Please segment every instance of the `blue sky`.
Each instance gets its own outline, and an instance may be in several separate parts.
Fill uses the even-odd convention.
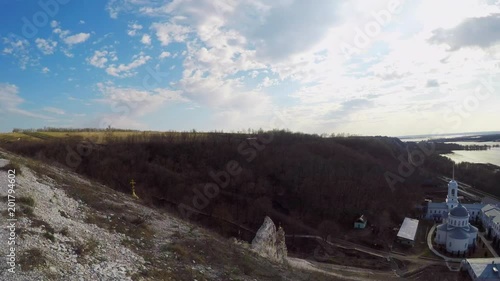
[[[311,133],[343,132],[366,135],[402,135],[499,130],[500,4],[499,0],[473,1],[385,1],[316,1],[282,0],[273,1],[251,0],[183,0],[163,1],[141,0],[79,1],[74,0],[0,1],[0,131],[9,131],[13,128],[64,127],[112,127],[154,130],[234,131],[251,128],[282,128]]]

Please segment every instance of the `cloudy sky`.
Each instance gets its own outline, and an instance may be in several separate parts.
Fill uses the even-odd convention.
[[[176,0],[170,1],[136,0],[83,1],[59,0],[29,1],[0,1],[0,131],[9,131],[13,128],[66,127],[113,127],[152,130],[196,130],[200,131],[285,128],[310,133],[347,133],[367,135],[401,135],[500,130],[500,0],[470,1],[450,1],[385,0],[381,1],[285,0]]]

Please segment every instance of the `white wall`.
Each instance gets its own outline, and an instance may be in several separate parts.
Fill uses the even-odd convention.
[[[446,248],[448,252],[459,252],[457,251],[463,252],[468,249],[468,239],[455,239],[448,237],[446,244]],[[451,242],[451,247],[450,245]]]

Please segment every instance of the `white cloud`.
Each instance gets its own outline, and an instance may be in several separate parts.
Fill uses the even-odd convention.
[[[159,59],[162,59],[167,58],[171,56],[171,53],[167,51],[163,51],[159,56]]]
[[[84,20],[80,20],[79,23],[80,24],[85,24],[85,21]]]
[[[114,6],[116,0],[110,0],[106,6],[105,8],[109,15],[112,19],[116,19],[118,18],[119,8]]]
[[[63,53],[66,57],[73,58],[74,56],[74,54],[70,52],[70,50],[63,48],[61,49]]]
[[[66,37],[71,32],[68,30],[62,30],[60,23],[54,20],[50,22],[50,24],[52,28],[53,33],[58,34],[61,39]]]
[[[164,89],[155,89],[151,91],[139,90],[134,88],[116,87],[112,85],[106,85],[101,83],[97,83],[98,88],[102,94],[102,98],[97,101],[115,106],[112,108],[120,108],[120,114],[116,114],[118,115],[130,117],[139,117],[154,112],[166,104],[177,102],[186,102],[187,100],[183,97],[179,91],[175,91]]]
[[[487,48],[500,42],[500,12],[499,14],[495,14],[484,17],[472,18],[467,19],[452,29],[438,29],[433,31],[433,35],[430,39],[431,42],[436,43],[447,43],[451,48],[451,50],[457,50],[464,47],[476,47]]]
[[[142,43],[146,45],[151,45],[151,38],[148,34],[144,34],[142,37],[141,42]]]
[[[50,69],[48,67],[44,67],[42,70],[42,73],[46,74],[46,73],[50,72]]]
[[[104,68],[108,60],[106,57],[107,53],[107,51],[95,51],[93,56],[89,58],[87,58],[87,62],[92,65],[99,68]]]
[[[109,61],[114,61],[118,60],[117,56],[115,51],[101,50],[102,51],[96,50],[92,56],[86,59],[89,64],[94,66],[98,68],[102,68],[106,67],[106,63]]]
[[[0,83],[0,115],[6,115],[10,117],[9,115],[13,114],[35,118],[45,119],[46,120],[51,118],[44,115],[39,114],[24,110],[18,107],[22,104],[25,100],[18,95],[19,91],[18,86],[11,84]]]
[[[7,55],[11,56],[18,61],[19,67],[24,71],[29,63],[35,63],[37,59],[33,59],[30,55],[30,45],[29,41],[23,38],[14,36],[10,37],[4,37],[3,42],[5,47],[2,52]]]
[[[77,33],[79,34],[72,35],[67,37],[63,39],[66,44],[70,45],[79,44],[84,42],[89,39],[90,35],[89,33]]]
[[[17,86],[10,84],[0,83],[0,100],[2,101],[0,104],[3,108],[4,110],[10,108],[14,108],[21,104],[24,100],[17,95],[19,91]]]
[[[36,38],[35,42],[37,46],[43,54],[48,55],[53,54],[55,49],[57,45],[57,42],[49,39]]]
[[[137,33],[144,27],[141,25],[136,23],[136,22],[132,22],[128,24],[128,29],[127,33],[129,36],[133,36],[137,35]]]
[[[190,75],[185,77],[178,83],[184,94],[188,99],[217,110],[220,114],[221,120],[223,116],[228,117],[228,114],[238,113],[231,122],[240,122],[246,119],[258,119],[267,116],[271,109],[271,100],[269,96],[258,90],[246,90],[243,83],[238,79],[224,79],[211,75],[205,77],[201,71],[196,71]]]
[[[154,1],[148,0],[109,0],[109,1],[105,7],[105,9],[108,13],[111,19],[118,19],[119,14],[131,12],[138,11],[140,6],[148,5],[154,3]]]
[[[280,84],[278,79],[272,79],[266,76],[263,80],[258,86],[258,88],[265,88]]]
[[[51,25],[53,33],[58,34],[59,37],[63,42],[71,47],[73,45],[82,43],[86,41],[90,38],[90,33],[80,33],[72,35],[70,35],[71,31],[67,30],[63,30],[60,23],[54,20],[52,20],[50,25]]]
[[[117,77],[127,77],[134,76],[136,73],[132,71],[136,68],[141,66],[151,59],[151,57],[150,56],[146,56],[141,54],[129,64],[121,64],[117,66],[113,64],[106,68],[106,72],[110,75]]]
[[[65,111],[61,109],[52,107],[44,107],[43,110],[47,112],[59,115],[65,115]]]
[[[466,0],[462,1],[445,0],[438,3],[401,1],[401,9],[393,12],[380,23],[380,15],[388,15],[390,0],[366,1],[361,0],[337,1],[319,0],[312,5],[299,1],[208,1],[175,0],[162,5],[157,3],[136,3],[135,10],[158,21],[149,26],[163,47],[175,42],[186,43],[186,50],[178,50],[172,57],[183,52],[182,79],[174,84],[192,100],[208,107],[221,109],[220,120],[245,120],[244,110],[259,102],[252,97],[258,97],[267,102],[267,109],[272,107],[271,99],[258,90],[271,86],[267,90],[285,99],[294,106],[277,106],[278,111],[285,112],[295,129],[311,132],[326,132],[339,129],[346,132],[387,133],[434,126],[435,123],[419,119],[425,112],[438,119],[439,106],[464,97],[464,92],[472,90],[473,79],[489,74],[486,68],[475,66],[470,62],[478,62],[483,65],[494,58],[500,59],[500,43],[497,30],[492,27],[498,23],[499,6],[491,1]],[[359,47],[359,53],[346,58],[339,47],[344,43],[353,44],[362,35],[366,38],[364,46]],[[456,47],[454,52],[429,41],[434,34],[434,43],[443,43]],[[375,28],[375,35],[367,35],[367,28]],[[445,18],[442,11],[449,11]],[[470,30],[482,30],[486,32],[475,32]],[[125,1],[132,5],[135,1]],[[159,22],[158,17],[166,20]]]
[[[183,42],[187,39],[190,32],[190,28],[186,26],[179,25],[171,23],[152,23],[151,27],[155,32],[156,35],[162,46],[166,46],[173,42]]]
[[[176,0],[163,3],[145,0],[110,0],[106,8],[112,18],[128,12],[151,19],[148,34],[144,34],[142,25],[129,21],[127,35],[140,37],[143,44],[151,44],[151,36],[165,46],[175,43],[185,48],[172,53],[162,52],[157,58],[178,57],[183,63],[170,66],[182,69],[182,79],[170,83],[194,103],[218,112],[210,121],[224,128],[240,128],[245,122],[257,127],[268,119],[271,111],[285,115],[292,129],[321,133],[341,130],[354,133],[403,134],[408,130],[431,131],[435,123],[431,120],[442,120],[440,108],[466,97],[466,93],[473,91],[478,79],[499,70],[493,64],[500,59],[500,42],[496,28],[500,6],[490,1],[475,0],[430,2],[404,1],[400,11],[392,13],[382,23],[376,18],[388,10],[388,0],[367,1],[362,0],[342,1],[319,0],[312,5],[303,1],[293,0],[265,1],[259,0],[226,1],[198,0],[194,6],[192,0]],[[142,54],[128,64],[109,65],[109,57],[103,56],[94,62],[113,76],[124,77],[135,75],[135,69],[149,60],[149,56]],[[360,38],[366,41],[356,54],[346,58],[340,48],[344,43],[353,44]],[[495,105],[500,106],[500,102],[486,102],[481,108]],[[53,26],[63,35],[60,24]],[[7,47],[3,53],[12,52],[13,47]]]

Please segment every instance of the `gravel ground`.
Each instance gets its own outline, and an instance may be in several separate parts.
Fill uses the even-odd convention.
[[[143,258],[121,244],[126,235],[120,233],[111,233],[93,224],[85,223],[86,213],[91,211],[86,205],[67,196],[64,190],[55,188],[55,181],[48,179],[42,181],[35,176],[33,172],[22,166],[22,174],[17,176],[16,198],[32,198],[34,202],[33,215],[28,216],[20,215],[19,209],[23,203],[16,203],[17,229],[22,229],[22,233],[18,236],[16,252],[18,256],[31,249],[36,249],[40,250],[45,260],[45,265],[39,268],[35,268],[31,271],[22,270],[20,261],[18,261],[15,274],[9,273],[7,263],[0,263],[0,280],[41,280],[48,276],[54,279],[64,279],[64,277],[72,276],[71,280],[131,280],[130,276],[137,272],[143,267],[145,262]],[[89,256],[84,260],[79,259],[75,245],[84,245],[93,241],[99,241],[94,254]],[[8,177],[6,171],[0,171],[0,197],[4,198],[7,194]],[[6,243],[9,233],[4,218],[0,234],[0,243]],[[44,236],[49,226],[53,229],[53,236],[52,240]],[[0,210],[7,210],[7,203],[5,199],[0,202]],[[1,256],[7,255],[8,247],[0,247]]]

